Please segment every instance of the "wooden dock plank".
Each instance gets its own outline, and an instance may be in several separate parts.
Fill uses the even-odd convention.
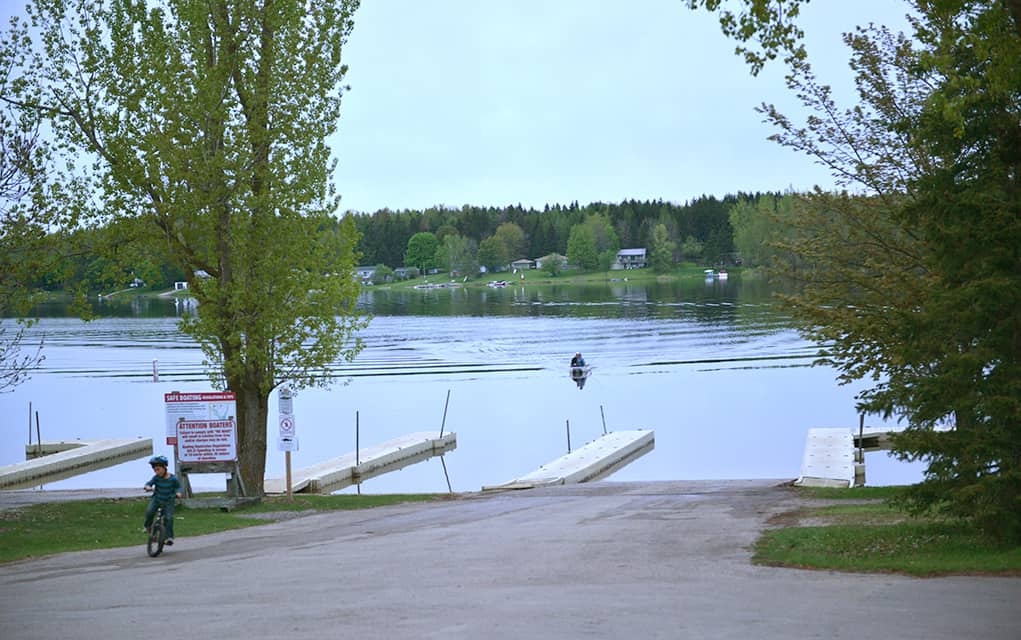
[[[136,439],[106,439],[90,441],[78,441],[62,444],[67,445],[74,444],[78,445],[49,455],[45,455],[10,465],[0,467],[0,488],[7,489],[27,488],[86,473],[118,464],[152,455],[153,447],[151,438],[140,438]],[[44,450],[65,448],[57,443],[47,443],[41,443]]]
[[[338,490],[384,473],[397,470],[435,456],[441,455],[456,448],[456,433],[448,433],[441,438],[434,432],[417,432],[404,435],[379,444],[363,448],[358,454],[352,452],[292,472],[292,492],[317,493],[326,493]],[[264,491],[268,494],[287,493],[286,478],[265,478]]]
[[[523,489],[553,485],[578,483],[592,481],[605,477],[652,450],[654,446],[654,430],[627,430],[613,432],[604,435],[576,450],[551,462],[524,476],[503,484],[483,487],[483,491],[509,489]]]

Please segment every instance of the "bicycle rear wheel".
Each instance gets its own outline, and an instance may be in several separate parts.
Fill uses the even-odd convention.
[[[150,557],[155,557],[162,553],[166,538],[164,526],[163,511],[160,509],[150,528],[147,544],[147,552]]]

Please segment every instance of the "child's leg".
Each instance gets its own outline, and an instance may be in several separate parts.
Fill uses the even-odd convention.
[[[150,500],[146,510],[145,515],[144,526],[148,529],[151,525],[154,519],[157,508],[157,502],[154,495]]]
[[[170,499],[164,506],[164,510],[166,526],[166,534],[168,538],[174,538],[174,500]]]

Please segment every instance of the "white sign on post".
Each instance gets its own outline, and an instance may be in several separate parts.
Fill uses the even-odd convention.
[[[286,452],[298,451],[298,439],[296,433],[296,423],[293,411],[293,394],[289,388],[284,387],[280,390],[279,403],[279,417],[278,450]]]

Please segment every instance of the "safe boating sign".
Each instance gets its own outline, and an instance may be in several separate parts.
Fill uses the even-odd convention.
[[[167,444],[177,444],[178,458],[181,462],[233,462],[237,460],[236,398],[234,392],[228,392],[165,393]]]
[[[296,433],[296,425],[293,406],[293,397],[295,395],[289,388],[285,387],[280,390],[279,397],[279,433],[277,442],[279,451],[290,452],[298,450],[298,439]]]

